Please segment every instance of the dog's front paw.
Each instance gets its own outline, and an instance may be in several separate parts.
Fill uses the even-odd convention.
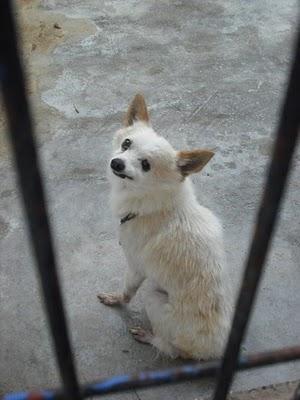
[[[101,303],[102,303],[109,306],[113,306],[120,305],[126,303],[126,300],[122,294],[115,294],[101,293],[97,295],[97,296]]]
[[[138,327],[134,327],[129,329],[130,333],[133,335],[134,339],[141,343],[150,344],[152,343],[153,338],[153,334],[149,331],[142,329],[144,328]]]

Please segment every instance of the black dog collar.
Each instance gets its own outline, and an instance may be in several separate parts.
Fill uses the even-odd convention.
[[[136,216],[137,218],[137,214],[133,213],[128,213],[126,216],[120,219],[120,225],[121,225],[135,218]]]

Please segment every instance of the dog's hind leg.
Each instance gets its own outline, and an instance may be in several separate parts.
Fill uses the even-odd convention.
[[[133,335],[134,339],[141,343],[145,344],[149,344],[156,348],[162,353],[167,355],[171,357],[171,358],[175,358],[179,356],[179,354],[175,348],[175,347],[163,339],[158,336],[156,336],[152,333],[140,327],[133,327],[135,328],[130,328],[129,332]]]
[[[179,357],[179,353],[177,350],[172,344],[170,340],[172,336],[172,327],[168,323],[168,310],[170,306],[168,303],[168,294],[157,287],[153,286],[153,287],[147,298],[146,311],[152,326],[153,333],[145,330],[139,327],[132,328],[130,331],[135,339],[140,342],[150,344],[156,348],[161,352],[173,358]]]
[[[132,298],[136,293],[141,284],[145,278],[137,271],[132,269],[128,269],[126,274],[125,281],[125,285],[123,293],[111,293],[113,294],[106,293],[102,293],[97,296],[99,298],[100,302],[106,305],[111,306],[115,306],[129,303]]]

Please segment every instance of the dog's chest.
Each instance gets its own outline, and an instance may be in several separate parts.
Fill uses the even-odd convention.
[[[139,264],[143,263],[147,264],[152,263],[153,255],[153,251],[155,251],[155,245],[160,235],[163,225],[162,218],[158,218],[157,216],[151,217],[144,217],[136,216],[129,219],[127,217],[126,222],[120,223],[119,232],[119,240],[126,256],[132,260],[137,260]]]
[[[144,228],[142,230],[140,225],[137,221],[133,221],[133,218],[124,222],[120,223],[119,232],[119,242],[126,254],[128,253],[132,256],[137,255],[141,251],[145,244],[146,240],[147,233]]]

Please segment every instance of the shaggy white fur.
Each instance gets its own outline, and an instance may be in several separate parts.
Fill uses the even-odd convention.
[[[137,95],[130,106],[127,116],[126,127],[116,133],[113,143],[113,159],[118,165],[116,171],[112,163],[109,172],[111,187],[111,202],[114,215],[120,219],[130,214],[134,217],[120,225],[120,238],[128,263],[124,292],[120,294],[100,294],[99,298],[105,304],[110,305],[128,303],[145,278],[151,280],[151,288],[146,300],[146,310],[153,332],[147,332],[141,328],[133,328],[131,332],[137,340],[151,344],[169,356],[198,359],[206,359],[220,357],[228,334],[231,316],[231,300],[232,292],[225,284],[227,272],[223,248],[222,231],[219,221],[208,209],[199,205],[194,193],[189,174],[200,171],[213,155],[209,150],[199,150],[178,152],[163,138],[154,131],[149,124],[147,108],[143,96]],[[142,168],[146,161],[147,168]]]

